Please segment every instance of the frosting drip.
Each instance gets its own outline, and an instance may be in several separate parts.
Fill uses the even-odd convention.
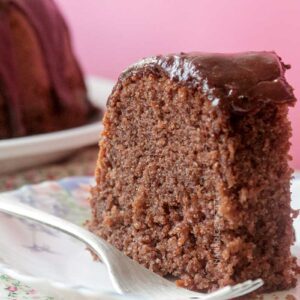
[[[13,109],[18,106],[19,100],[19,90],[16,84],[16,67],[15,62],[13,58],[12,47],[12,42],[10,33],[9,18],[5,7],[0,3],[0,33],[1,37],[0,50],[0,82],[1,94],[5,101],[9,119],[10,124],[9,124],[12,129],[14,135],[19,135],[23,134],[23,129],[21,119],[20,111]]]
[[[123,72],[120,78],[121,80],[142,71],[150,71],[154,73],[164,72],[171,79],[198,89],[211,101],[213,106],[229,106],[232,111],[243,113],[255,111],[265,104],[271,102],[278,103],[288,103],[292,105],[296,101],[292,88],[286,81],[284,75],[285,71],[289,66],[283,64],[278,56],[273,52],[249,52],[230,54],[193,52],[146,58],[131,66]]]
[[[53,90],[59,100],[58,105],[68,105],[73,101],[65,83],[62,69],[65,64],[64,45],[65,35],[67,31],[66,25],[60,13],[52,0],[33,1],[15,0],[10,0],[13,5],[25,15],[26,15],[28,20],[35,32],[44,56],[44,60],[53,88]]]
[[[28,22],[35,32],[43,54],[44,63],[48,73],[54,100],[58,108],[66,108],[72,105],[72,96],[68,87],[65,83],[64,73],[62,69],[65,64],[64,46],[66,34],[69,34],[67,27],[63,18],[52,0],[0,0],[0,32],[2,40],[0,44],[0,73],[1,93],[5,99],[10,119],[11,127],[15,135],[23,135],[22,121],[19,110],[18,100],[20,96],[16,73],[17,69],[16,63],[14,59],[9,16],[9,9],[18,9],[26,18]]]

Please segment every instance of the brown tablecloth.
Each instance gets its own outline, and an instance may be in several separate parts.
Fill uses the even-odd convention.
[[[98,146],[93,146],[79,150],[74,154],[66,159],[62,161],[54,163],[47,165],[40,166],[10,174],[0,176],[0,192],[16,189],[26,184],[32,184],[37,183],[48,180],[56,180],[64,177],[73,176],[93,176],[95,168],[97,158],[98,150]]]

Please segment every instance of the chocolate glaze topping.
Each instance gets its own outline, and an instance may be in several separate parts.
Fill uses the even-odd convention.
[[[22,135],[23,131],[22,122],[19,109],[20,107],[19,103],[21,95],[20,88],[17,81],[17,66],[14,57],[14,51],[11,36],[10,22],[8,12],[11,9],[17,9],[25,16],[32,27],[36,35],[43,53],[45,66],[47,70],[57,108],[65,108],[72,105],[72,95],[65,83],[64,73],[62,69],[65,64],[64,45],[66,34],[69,34],[67,27],[63,18],[52,0],[0,0],[0,32],[2,40],[0,44],[0,91],[6,102],[6,105],[9,112],[11,127],[15,135]],[[79,73],[81,71],[77,65]]]
[[[0,92],[5,102],[7,109],[9,118],[10,126],[11,129],[12,127],[13,135],[22,135],[24,130],[22,126],[20,111],[13,108],[18,107],[19,103],[19,91],[18,87],[16,83],[16,64],[13,56],[12,47],[12,42],[11,38],[10,31],[9,17],[7,11],[7,1],[0,1],[0,34],[1,38],[0,49]]]
[[[165,73],[169,78],[182,84],[190,86],[200,90],[211,101],[213,106],[220,107],[228,107],[235,112],[243,113],[256,111],[264,105],[271,102],[278,104],[285,103],[293,105],[296,100],[292,88],[285,79],[284,75],[285,71],[290,66],[283,64],[280,58],[273,52],[248,52],[232,54],[210,53],[193,52],[151,57],[146,58],[131,66],[121,74],[120,79],[121,81],[128,77],[141,73],[150,72],[154,74]]]

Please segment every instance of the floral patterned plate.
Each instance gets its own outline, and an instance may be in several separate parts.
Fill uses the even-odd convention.
[[[33,222],[0,213],[0,299],[34,300],[83,299],[125,299],[124,296],[119,296],[114,293],[105,268],[100,262],[94,262],[83,244],[62,233],[44,226],[39,225]],[[8,197],[35,207],[80,225],[84,223],[89,217],[89,209],[87,199],[90,186],[94,183],[92,177],[71,177],[59,181],[45,182],[37,185],[27,186],[15,191],[1,194],[0,196]],[[296,209],[300,209],[300,204],[298,200],[300,196],[300,177],[294,180],[292,186],[292,206]],[[264,300],[273,299],[275,295],[280,299],[284,299],[288,295],[300,296],[300,287],[298,283],[297,288],[290,291],[264,296]],[[292,249],[300,258],[300,217],[294,222],[298,244]],[[5,289],[6,294],[12,294],[11,298],[3,298],[1,289]],[[32,287],[48,296],[38,297]],[[18,293],[22,293],[22,297]]]
[[[98,262],[94,262],[84,245],[71,237],[48,227],[29,221],[0,213],[0,273],[4,274],[6,281],[10,280],[9,276],[22,282],[55,299],[120,299],[115,293],[106,272],[104,265]],[[30,205],[80,225],[84,223],[89,217],[89,211],[87,199],[90,186],[93,182],[92,177],[71,177],[59,181],[45,182],[37,185],[25,186],[15,191],[1,194],[1,196],[8,197]],[[11,282],[6,286],[15,295],[17,290],[24,294],[26,287]],[[30,298],[7,298],[10,299],[39,299],[26,295]]]

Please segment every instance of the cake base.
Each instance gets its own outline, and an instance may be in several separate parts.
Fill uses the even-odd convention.
[[[155,65],[124,73],[110,96],[105,117],[96,174],[96,186],[92,189],[91,202],[93,216],[89,224],[90,230],[108,241],[129,256],[153,271],[165,276],[177,276],[179,285],[191,289],[205,292],[252,279],[262,278],[265,283],[260,291],[267,292],[289,289],[296,285],[296,275],[299,270],[295,259],[289,251],[294,239],[292,220],[298,214],[290,208],[290,193],[289,188],[292,171],[288,165],[291,128],[287,118],[288,106],[284,104],[279,105],[269,102],[243,113],[229,107],[228,102],[216,107],[209,97],[200,88],[172,79]]]

